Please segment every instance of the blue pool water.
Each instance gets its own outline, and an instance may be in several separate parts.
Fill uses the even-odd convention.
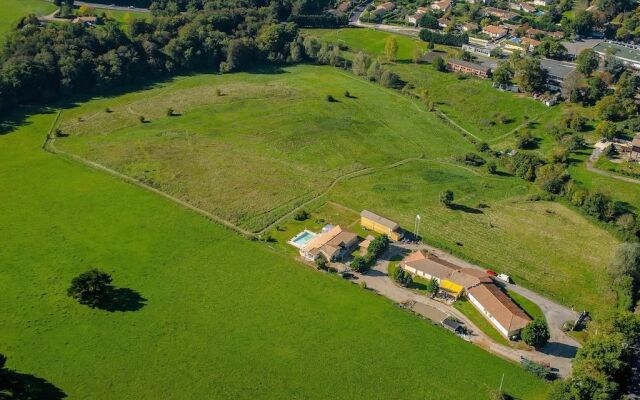
[[[312,232],[308,231],[304,231],[299,234],[290,241],[293,245],[299,248],[300,248],[304,247],[307,243],[309,241],[317,235]]]

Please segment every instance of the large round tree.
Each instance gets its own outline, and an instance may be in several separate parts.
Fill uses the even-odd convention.
[[[521,333],[521,337],[525,343],[531,346],[538,348],[545,345],[548,341],[550,337],[549,330],[545,320],[540,318],[536,318],[523,329]]]
[[[73,279],[67,293],[71,297],[77,299],[81,304],[85,304],[94,307],[100,302],[111,289],[112,277],[107,273],[94,268],[79,275]]]

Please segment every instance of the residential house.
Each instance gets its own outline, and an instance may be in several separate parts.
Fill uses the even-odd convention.
[[[556,31],[552,32],[544,32],[548,35],[556,39],[562,39],[565,37],[565,33],[561,31]]]
[[[405,19],[409,23],[417,26],[418,21],[422,15],[426,14],[428,12],[428,8],[424,7],[419,7],[414,14],[410,15],[407,15]]]
[[[73,24],[81,24],[84,26],[92,26],[97,24],[98,22],[98,18],[94,16],[81,16],[74,18],[72,21]]]
[[[629,157],[629,161],[640,161],[640,134],[637,134],[632,141],[631,144],[630,152]]]
[[[403,235],[402,229],[400,227],[396,222],[367,210],[363,210],[361,213],[361,226],[366,229],[382,234],[386,234],[391,240],[397,241],[402,239]]]
[[[474,32],[478,30],[479,28],[478,24],[477,24],[473,22],[469,22],[462,24],[459,28],[461,31],[466,32]]]
[[[490,68],[477,64],[461,60],[453,59],[449,59],[447,63],[447,67],[449,71],[462,73],[471,75],[483,78],[489,78]]]
[[[360,242],[358,246],[362,254],[366,254],[368,251],[369,246],[374,239],[375,239],[374,236],[370,235],[369,235],[361,242]]]
[[[521,43],[526,47],[528,51],[533,52],[538,45],[540,45],[541,42],[535,39],[533,39],[528,37],[525,37],[521,38]]]
[[[358,243],[358,237],[355,233],[344,230],[338,225],[312,238],[306,244],[299,252],[301,256],[310,261],[314,261],[321,256],[330,261],[337,261],[349,254],[354,250]]]
[[[452,25],[453,22],[450,19],[446,18],[442,17],[444,18],[440,18],[436,21],[438,21],[438,26],[443,29],[447,28]]]
[[[521,2],[519,3],[510,3],[510,8],[516,11],[520,11],[528,13],[532,13],[536,12],[536,8],[532,5],[528,3]]]
[[[498,26],[492,25],[488,25],[483,28],[482,32],[488,35],[491,39],[496,40],[500,39],[507,35],[508,34],[508,30],[504,28]]]
[[[446,12],[451,8],[453,3],[452,0],[442,0],[431,4],[431,8],[434,10],[440,11],[442,12]]]
[[[532,3],[535,6],[547,6],[555,0],[533,0]]]
[[[352,5],[351,1],[344,1],[340,3],[336,8],[337,11],[343,14],[347,12],[352,6]]]
[[[500,333],[507,338],[517,337],[522,329],[528,325],[531,321],[530,317],[502,291],[499,287],[492,283],[484,283],[473,287],[468,290],[467,296],[471,304],[483,314]]]
[[[381,16],[389,12],[394,10],[396,7],[395,3],[391,2],[386,2],[377,6],[372,12],[373,15],[377,16]]]
[[[412,253],[403,259],[399,265],[403,269],[412,274],[423,278],[429,280],[433,279],[437,281],[440,289],[454,298],[460,297],[465,291],[479,284],[492,282],[491,277],[482,271],[474,269],[461,267],[422,250],[419,250]]]
[[[510,339],[517,335],[531,320],[528,315],[503,292],[499,287],[494,284],[492,279],[487,273],[478,269],[461,267],[431,254],[424,250],[419,250],[412,253],[399,263],[399,267],[412,274],[428,280],[432,279],[438,281],[439,289],[456,299],[465,294],[469,300],[496,328],[501,334]]]
[[[536,38],[542,36],[546,34],[547,33],[543,31],[538,29],[532,28],[530,28],[525,31],[525,35],[530,38]]]
[[[518,16],[519,15],[515,13],[507,10],[503,10],[498,8],[492,7],[486,7],[484,10],[485,15],[489,15],[494,16],[500,19],[501,20],[508,20],[514,18]]]

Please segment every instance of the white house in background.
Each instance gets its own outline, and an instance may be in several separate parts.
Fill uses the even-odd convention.
[[[532,3],[533,5],[538,6],[546,6],[553,2],[555,0],[533,0]]]
[[[310,239],[299,251],[300,255],[307,260],[311,261],[315,261],[318,257],[322,256],[328,261],[336,261],[351,253],[356,247],[358,243],[358,237],[355,233],[344,230],[338,225]]]
[[[428,8],[426,7],[419,7],[416,11],[416,13],[411,15],[407,15],[406,17],[406,21],[411,24],[416,25],[421,16],[425,14],[428,10]]]
[[[470,288],[467,292],[467,296],[469,300],[491,323],[502,335],[509,339],[519,335],[520,331],[529,324],[531,320],[528,315],[505,294],[499,287],[492,283],[485,283]]]
[[[450,0],[442,0],[431,4],[431,9],[443,12],[447,12],[452,6],[454,1]]]

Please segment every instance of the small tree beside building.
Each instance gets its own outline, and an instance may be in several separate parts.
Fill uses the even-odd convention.
[[[548,341],[550,337],[549,329],[545,320],[540,318],[536,318],[524,328],[522,329],[521,336],[522,340],[529,345],[538,348],[544,346]]]

